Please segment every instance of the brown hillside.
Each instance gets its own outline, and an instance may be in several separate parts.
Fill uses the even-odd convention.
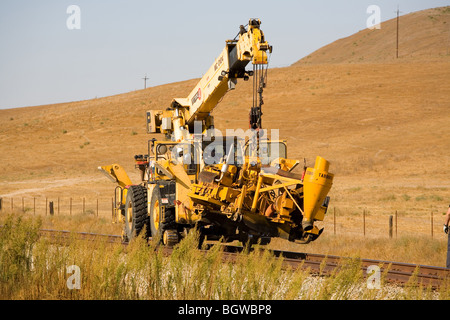
[[[399,18],[399,60],[438,60],[449,56],[450,52],[450,6],[410,13]],[[393,62],[396,58],[396,35],[397,23],[395,18],[381,23],[381,29],[365,29],[348,37],[341,39],[321,48],[295,63],[293,65],[336,63]]]
[[[395,209],[426,209],[441,210],[448,206],[450,149],[450,56],[440,54],[439,59],[432,61],[422,49],[413,58],[398,64],[393,61],[370,63],[356,64],[324,64],[306,65],[302,61],[291,67],[270,70],[267,88],[264,93],[263,127],[280,130],[280,137],[288,140],[290,158],[307,159],[307,164],[312,165],[316,156],[321,155],[331,161],[331,169],[336,175],[332,191],[333,205],[355,208],[369,208],[375,213]],[[0,110],[0,185],[2,190],[0,197],[92,194],[111,196],[115,186],[96,170],[99,165],[121,163],[135,180],[138,176],[134,170],[134,154],[147,154],[147,140],[152,137],[145,133],[145,110],[166,108],[173,97],[185,97],[197,81],[195,79],[98,99],[35,107]],[[214,111],[217,129],[248,128],[248,112],[251,105],[251,82],[240,81],[235,91],[229,93]],[[436,18],[428,18],[429,13],[410,14],[406,17],[424,16],[429,26],[435,26],[434,34],[439,35],[443,25],[444,10],[434,10]],[[341,61],[345,50],[331,45],[324,48],[329,63],[335,49],[335,57]],[[357,48],[362,47],[363,39],[374,41],[376,31],[358,32],[361,41]],[[381,32],[387,31],[390,21],[382,25]],[[416,48],[429,48],[416,40]],[[391,40],[380,38],[380,47]],[[310,59],[318,59],[317,51]]]

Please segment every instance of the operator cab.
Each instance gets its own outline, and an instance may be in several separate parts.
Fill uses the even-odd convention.
[[[249,140],[245,145],[245,156],[248,157],[252,155],[256,156],[260,158],[261,164],[266,165],[270,165],[274,161],[280,158],[287,158],[287,146],[285,140],[275,140],[273,141],[265,139],[264,140],[260,140],[259,145],[259,152],[256,153],[256,155],[254,154],[255,148]]]

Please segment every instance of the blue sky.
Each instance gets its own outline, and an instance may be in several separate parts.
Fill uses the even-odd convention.
[[[315,1],[291,0],[226,1],[198,0],[185,1],[98,0],[0,0],[0,109],[74,101],[106,96],[142,89],[144,84],[143,76],[148,75],[147,87],[201,77],[224,47],[225,40],[234,38],[241,24],[246,24],[250,18],[260,18],[266,39],[274,48],[269,67],[280,67],[287,66],[330,42],[348,36],[365,28],[368,17],[367,9],[371,4],[380,6],[382,21],[394,18],[398,4],[402,15],[424,9],[450,5],[450,1],[434,0],[370,0],[319,0]],[[80,29],[69,29],[66,23],[71,15],[66,12],[69,5],[77,5],[80,9]]]

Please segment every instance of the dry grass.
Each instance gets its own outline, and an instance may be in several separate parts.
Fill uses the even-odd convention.
[[[175,247],[174,252],[168,257],[164,257],[160,251],[156,251],[155,243],[146,244],[143,239],[137,239],[126,248],[118,244],[114,245],[99,242],[91,243],[79,241],[72,241],[66,246],[53,245],[37,236],[41,221],[29,218],[8,216],[4,222],[5,227],[0,231],[0,299],[117,299],[216,300],[268,300],[316,299],[320,300],[361,299],[431,299],[450,296],[447,286],[437,293],[412,284],[402,289],[392,287],[382,282],[381,289],[369,289],[357,258],[344,263],[332,276],[324,278],[311,277],[308,271],[296,270],[281,270],[281,260],[277,260],[267,251],[256,250],[249,253],[243,252],[235,263],[223,262],[221,246],[215,246],[205,254],[196,249],[198,241],[197,235],[193,232]],[[79,282],[73,280],[73,272],[68,266],[77,266],[79,273]]]

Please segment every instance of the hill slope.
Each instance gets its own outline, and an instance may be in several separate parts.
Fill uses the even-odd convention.
[[[421,60],[438,60],[449,56],[450,52],[450,6],[410,13],[399,18],[399,61]],[[354,63],[393,62],[396,58],[397,19],[392,19],[381,23],[381,29],[364,29],[350,36],[336,41],[323,47],[295,63],[293,65],[333,63]]]

